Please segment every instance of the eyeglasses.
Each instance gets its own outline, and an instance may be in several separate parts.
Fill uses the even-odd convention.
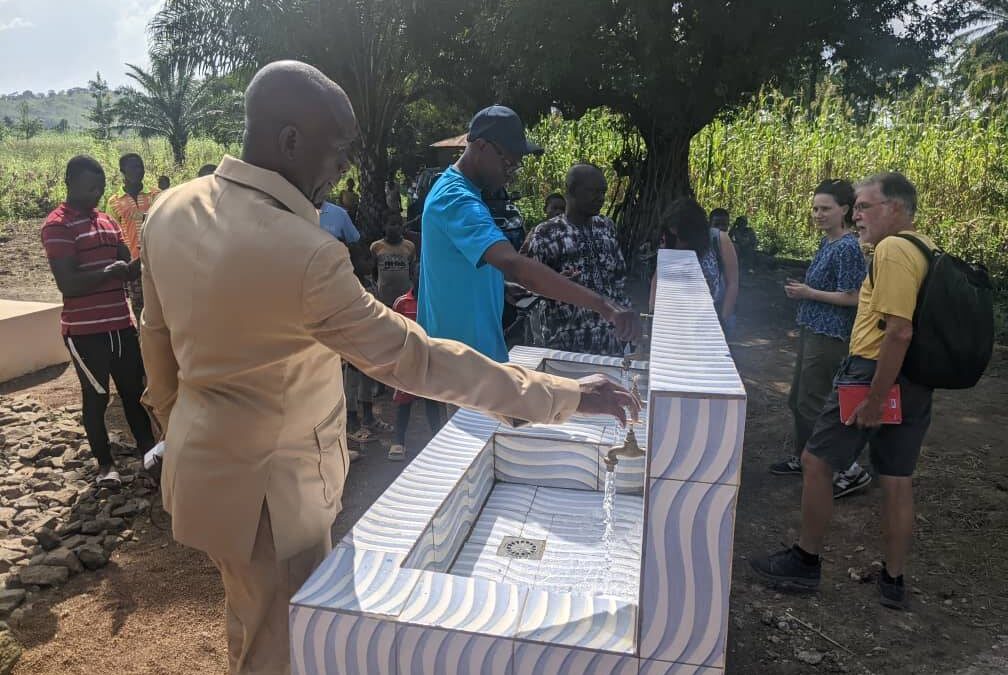
[[[888,202],[891,200],[883,200],[874,203],[858,202],[853,205],[853,211],[857,213],[862,212],[869,210],[874,207]]]
[[[491,141],[486,141],[494,150],[502,162],[506,173],[511,174],[515,173],[518,169],[521,162],[517,162],[509,157],[497,144]]]

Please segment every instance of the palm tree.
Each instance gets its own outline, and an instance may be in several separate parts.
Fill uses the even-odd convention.
[[[1008,0],[976,0],[973,11],[977,18],[973,26],[959,34],[954,42],[954,46],[960,50],[955,63],[955,83],[967,92],[974,101],[984,101],[992,103],[1008,98]]]
[[[134,130],[143,138],[158,136],[165,137],[171,148],[175,163],[180,166],[185,162],[186,147],[190,137],[199,131],[214,108],[214,99],[211,80],[196,79],[194,67],[154,57],[149,71],[128,63],[127,76],[137,83],[139,89],[125,87],[115,105],[115,113],[118,120],[117,128]]]
[[[149,26],[155,50],[167,58],[196,66],[202,72],[250,75],[257,68],[276,59],[295,58],[318,67],[347,91],[355,109],[361,134],[361,150],[357,159],[361,176],[362,199],[359,211],[362,229],[373,235],[380,229],[379,214],[384,204],[384,182],[389,172],[388,148],[391,130],[408,103],[421,97],[430,82],[427,70],[413,58],[416,36],[444,21],[413,0],[168,0]],[[421,47],[430,49],[436,42],[429,32]]]

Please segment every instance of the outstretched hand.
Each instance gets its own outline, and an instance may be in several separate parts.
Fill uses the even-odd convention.
[[[624,427],[627,422],[627,409],[629,409],[631,419],[637,419],[641,408],[641,402],[639,398],[629,391],[615,384],[604,375],[592,375],[578,380],[581,391],[581,398],[578,408],[578,412],[588,414],[613,415]]]
[[[604,316],[609,321],[614,324],[614,331],[617,339],[622,342],[638,342],[643,332],[643,329],[639,313],[630,308],[622,307],[610,302],[607,305],[607,311]]]

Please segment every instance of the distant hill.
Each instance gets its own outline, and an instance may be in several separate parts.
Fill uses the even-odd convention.
[[[71,129],[82,129],[90,126],[86,116],[93,103],[87,88],[80,87],[58,92],[51,91],[47,93],[28,91],[16,94],[0,95],[0,121],[6,116],[16,120],[20,114],[21,102],[27,102],[31,114],[41,119],[47,129],[54,128],[62,119],[66,119]]]

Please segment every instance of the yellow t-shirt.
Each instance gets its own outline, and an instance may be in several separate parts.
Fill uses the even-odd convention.
[[[878,325],[884,314],[912,320],[917,300],[917,296],[928,270],[928,262],[913,243],[896,236],[888,236],[875,247],[872,265],[872,273],[866,276],[860,290],[858,307],[850,342],[850,354],[873,360],[878,360],[884,332]],[[935,245],[929,237],[914,231],[903,231],[922,240],[929,248],[934,249]]]

